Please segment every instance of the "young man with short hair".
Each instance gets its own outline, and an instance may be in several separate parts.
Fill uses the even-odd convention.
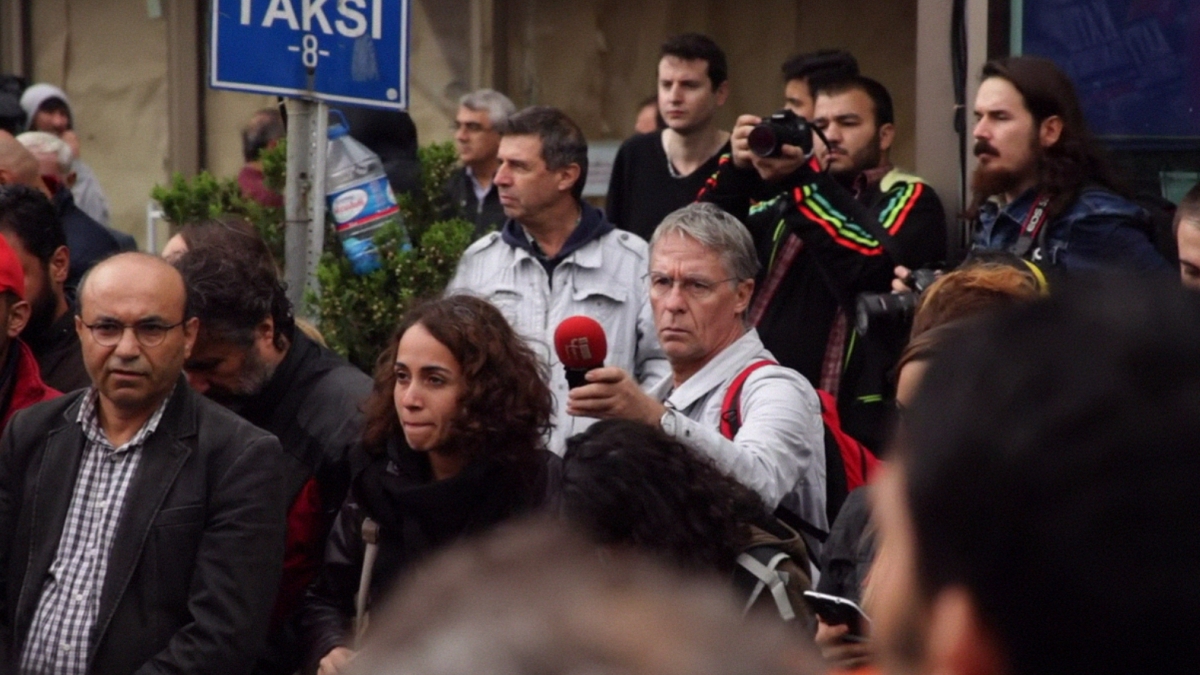
[[[667,126],[663,130],[633,137],[623,143],[614,161],[606,203],[606,216],[615,225],[647,240],[667,214],[693,201],[706,180],[717,170],[719,158],[728,150],[729,133],[717,127],[716,114],[729,94],[728,71],[724,52],[707,36],[689,33],[673,37],[663,44],[658,69],[658,111]]]

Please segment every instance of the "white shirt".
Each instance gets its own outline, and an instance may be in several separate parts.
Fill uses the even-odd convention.
[[[732,441],[720,434],[720,415],[726,392],[734,379],[752,362],[775,359],[764,347],[755,329],[750,329],[674,390],[670,376],[647,392],[666,405],[669,411],[663,418],[664,431],[713,459],[720,468],[759,494],[772,510],[781,504],[815,527],[827,532],[824,432],[819,398],[811,384],[795,370],[774,364],[756,370],[745,380],[740,399],[741,425]]]

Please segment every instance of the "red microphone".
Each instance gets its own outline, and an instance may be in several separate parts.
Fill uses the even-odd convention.
[[[602,326],[591,317],[576,315],[563,320],[555,330],[554,341],[556,352],[565,369],[569,387],[573,389],[586,384],[585,376],[588,371],[603,366],[607,351],[606,337]]]

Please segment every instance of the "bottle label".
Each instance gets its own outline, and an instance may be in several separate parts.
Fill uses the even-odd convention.
[[[386,176],[381,176],[367,182],[342,190],[328,193],[327,198],[330,210],[336,223],[336,228],[339,232],[374,223],[398,213],[399,209]]]

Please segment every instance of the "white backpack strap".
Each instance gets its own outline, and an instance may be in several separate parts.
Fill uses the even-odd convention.
[[[379,526],[373,519],[366,517],[361,526],[362,536],[365,546],[359,587],[355,599],[356,618],[354,623],[355,645],[359,645],[367,624],[367,611],[369,592],[374,565],[378,554],[378,540]]]
[[[777,570],[778,565],[791,557],[787,553],[779,552],[770,559],[765,565],[747,553],[740,554],[737,559],[737,563],[759,580],[754,589],[743,611],[743,615],[747,614],[758,598],[764,588],[769,588],[780,614],[784,621],[793,621],[796,616],[787,595],[785,581],[782,574]]]

